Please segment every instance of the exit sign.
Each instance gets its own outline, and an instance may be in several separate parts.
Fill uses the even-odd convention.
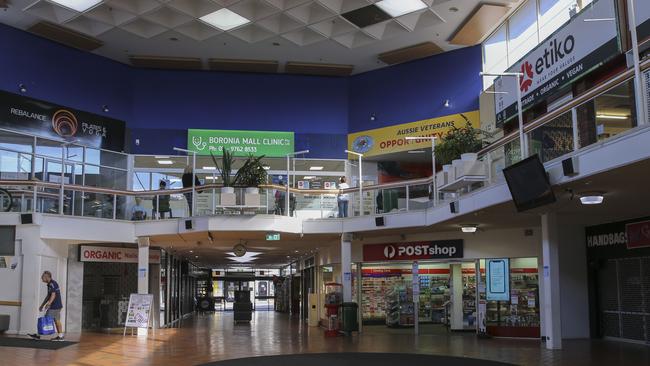
[[[280,233],[267,233],[266,236],[266,240],[269,241],[279,241],[280,239]]]

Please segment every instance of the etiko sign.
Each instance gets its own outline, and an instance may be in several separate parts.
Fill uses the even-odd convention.
[[[394,261],[415,260],[438,259],[463,258],[463,239],[457,239],[455,240],[446,240],[402,243],[372,244],[363,246],[363,261]]]
[[[246,156],[250,155],[272,157],[283,157],[290,153],[294,152],[294,132],[260,131],[216,130],[188,129],[188,150],[193,151],[200,155],[208,155],[212,154],[216,156],[223,155],[223,150],[228,150],[235,156]]]
[[[79,261],[84,262],[101,262],[124,263],[138,263],[138,249],[134,248],[104,247],[96,246],[80,246],[80,252]],[[149,250],[149,264],[156,264],[160,263],[160,250]]]

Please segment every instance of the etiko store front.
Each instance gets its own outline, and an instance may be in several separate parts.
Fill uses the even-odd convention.
[[[414,327],[417,321],[420,334],[444,333],[448,330],[482,332],[495,336],[540,338],[538,256],[510,258],[505,254],[507,246],[486,258],[477,258],[473,247],[479,244],[474,238],[466,240],[462,239],[434,240],[371,244],[363,244],[361,249],[363,261],[357,264],[357,273],[361,274],[361,282],[356,274],[353,279],[353,298],[360,303],[360,314],[364,326],[373,329],[385,329]],[[499,285],[504,293],[499,300],[489,300],[486,273],[486,266],[492,262],[491,258],[497,258],[505,265],[500,274],[492,273],[492,287]]]

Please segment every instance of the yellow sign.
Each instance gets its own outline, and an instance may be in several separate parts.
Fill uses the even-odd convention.
[[[447,134],[452,128],[461,128],[469,124],[475,128],[480,128],[479,111],[472,111],[464,113],[456,114],[408,123],[354,133],[348,135],[348,148],[353,151],[364,154],[364,156],[374,156],[430,147],[432,142],[429,140],[406,140],[405,137],[410,136],[418,137],[419,136],[425,137],[434,136],[440,138]]]

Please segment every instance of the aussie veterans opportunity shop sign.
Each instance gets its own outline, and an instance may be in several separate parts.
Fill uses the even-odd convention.
[[[29,133],[37,136],[59,140],[74,141],[82,145],[116,151],[124,151],[125,127],[125,122],[93,114],[6,92],[0,90],[0,127],[15,131]]]
[[[518,85],[515,77],[501,77],[496,79],[494,85],[495,90],[496,120],[498,126],[517,114],[517,87],[521,92],[523,110],[531,107],[556,91],[580,78],[609,59],[620,53],[616,20],[584,21],[588,19],[616,19],[614,0],[597,0],[593,5],[586,7],[583,11],[548,38],[521,60],[507,70],[509,72],[519,72],[523,74]]]

